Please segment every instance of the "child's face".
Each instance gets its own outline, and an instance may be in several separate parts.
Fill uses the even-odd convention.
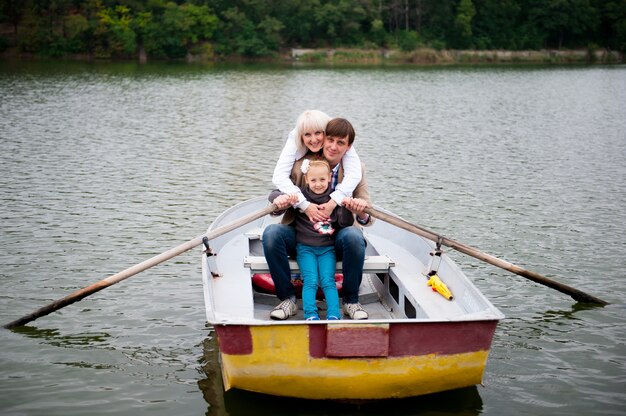
[[[306,130],[302,135],[302,139],[305,146],[312,152],[317,152],[322,149],[324,142],[325,136],[325,132],[322,130],[318,130],[312,129],[310,130]]]
[[[327,189],[329,185],[330,179],[330,174],[327,168],[323,166],[314,166],[310,167],[305,177],[306,177],[307,184],[312,192],[316,194],[320,194],[324,193]]]

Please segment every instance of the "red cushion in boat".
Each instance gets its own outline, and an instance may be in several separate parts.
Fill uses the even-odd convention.
[[[252,275],[252,281],[253,287],[257,292],[275,295],[275,287],[270,273],[262,273]],[[296,290],[296,296],[301,297],[303,283],[301,279],[292,279],[292,282]],[[343,274],[337,273],[335,276],[335,283],[340,296],[343,282]],[[320,287],[318,290],[316,297],[321,300],[325,298]]]

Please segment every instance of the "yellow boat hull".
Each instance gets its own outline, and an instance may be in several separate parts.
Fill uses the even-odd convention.
[[[496,322],[487,321],[473,324],[469,332],[466,327],[469,323],[361,324],[308,324],[216,327],[220,345],[222,372],[225,389],[236,388],[272,395],[313,399],[378,399],[410,397],[475,385],[481,382]],[[462,336],[470,334],[464,342]],[[408,345],[414,342],[422,345]]]

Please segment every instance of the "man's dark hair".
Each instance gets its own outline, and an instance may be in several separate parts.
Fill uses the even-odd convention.
[[[353,127],[351,123],[347,120],[343,118],[334,118],[329,121],[326,127],[326,136],[339,137],[343,138],[348,136],[349,145],[353,144],[355,137],[355,132]]]

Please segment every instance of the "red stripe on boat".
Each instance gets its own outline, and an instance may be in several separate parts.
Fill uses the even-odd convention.
[[[251,354],[253,350],[252,338],[250,328],[244,325],[232,325],[224,326],[216,325],[215,328],[218,338],[219,346],[221,352],[226,354],[237,355],[244,355]]]
[[[478,321],[476,322],[415,323],[390,323],[388,334],[388,357],[415,356],[431,354],[447,355],[489,350],[496,327],[498,321]],[[309,353],[312,358],[323,358],[329,356],[327,352],[328,338],[335,336],[328,333],[334,330],[327,331],[327,325],[309,325]],[[344,335],[351,344],[359,342],[359,351],[368,351],[365,356],[374,356],[370,350],[381,349],[382,344],[380,338],[369,339],[370,333],[358,331],[358,324],[355,324],[355,329],[347,328],[348,331],[355,331],[350,335]],[[333,340],[330,353],[339,359],[339,356]],[[349,355],[353,357],[361,355]]]
[[[325,357],[326,347],[326,343],[327,325],[308,325],[309,329],[309,353],[312,358],[321,358]]]
[[[345,327],[338,327],[328,326],[326,345],[326,356],[339,358],[354,357],[386,357],[389,353],[389,333],[386,327],[367,326]]]
[[[497,321],[478,321],[472,322],[426,323],[413,324],[405,323],[392,324],[390,331],[390,356],[408,356],[432,354],[446,355],[464,353],[490,349],[491,344]]]

